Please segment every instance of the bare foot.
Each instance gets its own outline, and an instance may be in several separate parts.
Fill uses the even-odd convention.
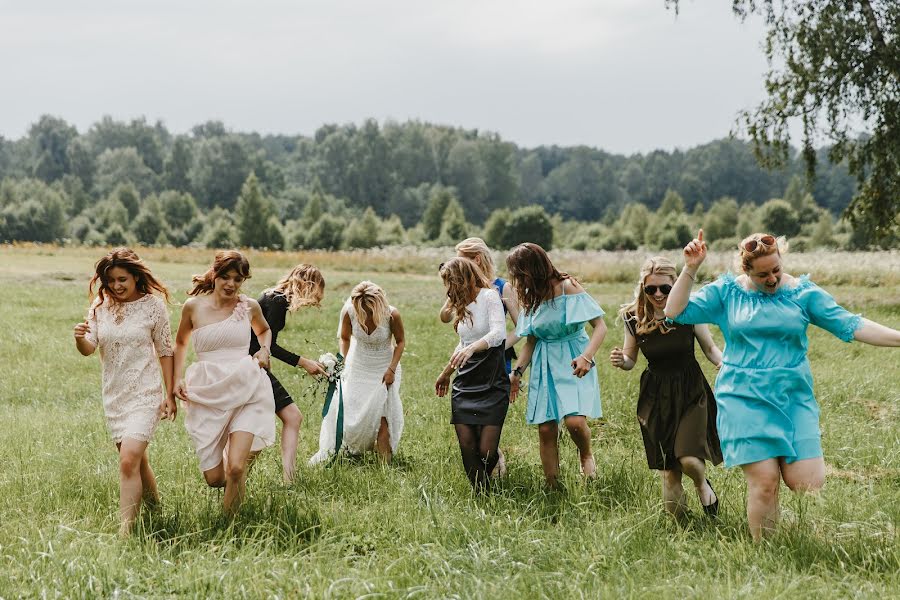
[[[504,478],[507,474],[507,468],[504,455],[502,450],[498,449],[498,459],[496,464],[491,474],[491,478]]]
[[[587,479],[594,479],[597,477],[596,472],[596,464],[593,455],[589,455],[586,457],[581,457],[581,472],[583,476]]]

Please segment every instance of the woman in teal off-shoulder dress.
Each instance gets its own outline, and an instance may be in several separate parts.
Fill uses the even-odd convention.
[[[555,268],[544,250],[536,244],[526,243],[515,247],[507,258],[507,267],[522,309],[517,323],[516,336],[528,338],[510,378],[511,384],[510,401],[515,400],[524,368],[531,364],[526,415],[527,424],[538,424],[541,460],[548,485],[555,488],[559,469],[558,444],[558,423],[563,421],[579,450],[582,473],[589,478],[596,476],[596,467],[591,448],[591,437],[586,418],[598,418],[602,415],[598,378],[593,357],[602,342],[607,330],[603,318],[604,312],[589,294],[571,277]],[[585,323],[592,324],[593,332],[589,338],[585,330]]]
[[[741,466],[748,485],[747,514],[751,533],[756,540],[775,527],[778,519],[778,490],[781,479],[793,491],[815,491],[823,486],[825,471],[819,425],[819,409],[813,391],[813,382],[808,359],[807,326],[813,324],[850,343],[853,339],[877,346],[900,346],[900,333],[853,314],[838,305],[832,296],[804,276],[796,278],[783,272],[779,240],[768,234],[753,234],[740,243],[740,277],[727,273],[689,297],[691,284],[707,253],[701,230],[697,238],[684,248],[685,266],[669,296],[665,313],[679,324],[714,323],[721,329],[726,341],[723,362],[714,388],[718,410],[717,425],[726,466]]]

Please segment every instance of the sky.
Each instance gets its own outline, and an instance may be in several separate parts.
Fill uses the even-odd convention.
[[[105,114],[121,120],[144,116],[150,121],[160,120],[174,133],[188,132],[193,125],[217,118],[234,131],[312,135],[321,124],[412,119],[495,132],[520,146],[583,144],[622,154],[691,147],[729,134],[741,109],[751,108],[764,97],[763,76],[767,67],[762,49],[765,30],[759,17],[742,24],[731,12],[731,0],[682,0],[680,14],[665,9],[663,0],[115,0],[0,0],[0,135],[16,140],[44,113],[62,117],[84,132]]]

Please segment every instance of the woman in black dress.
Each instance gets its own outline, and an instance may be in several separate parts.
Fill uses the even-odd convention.
[[[258,301],[264,316],[271,330],[271,356],[293,367],[300,367],[312,376],[325,375],[325,370],[318,362],[301,356],[287,350],[277,343],[277,335],[285,326],[287,313],[306,306],[319,306],[324,294],[325,280],[317,267],[306,264],[299,264],[272,288],[263,292]],[[283,423],[281,443],[284,481],[290,484],[295,473],[296,457],[300,427],[303,420],[302,414],[287,391],[271,372],[267,370],[273,389],[276,414]],[[251,333],[250,355],[254,354],[260,347],[256,336]]]
[[[714,517],[718,510],[718,499],[706,478],[705,461],[720,464],[722,457],[716,426],[716,407],[713,394],[694,355],[694,341],[695,337],[708,360],[718,368],[723,357],[706,325],[691,326],[667,323],[663,311],[676,277],[675,264],[663,257],[653,257],[643,265],[633,301],[621,307],[619,314],[625,325],[623,349],[614,348],[610,356],[612,365],[625,371],[634,368],[639,348],[649,363],[641,376],[637,411],[649,467],[661,472],[665,508],[673,514],[681,514],[686,508],[681,474],[687,474],[695,485],[704,513]]]
[[[452,383],[451,403],[452,413],[451,422],[455,428],[467,476],[477,493],[485,490],[498,459],[499,441],[509,402],[509,381],[505,367],[505,317],[499,294],[475,263],[468,259],[456,257],[441,265],[440,274],[447,290],[448,304],[454,315],[454,328],[461,338],[447,365],[435,383],[437,396],[443,397],[450,386],[450,374],[456,369],[457,374]]]

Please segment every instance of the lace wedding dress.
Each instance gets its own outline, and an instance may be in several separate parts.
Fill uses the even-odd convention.
[[[349,313],[352,331],[350,346],[341,379],[344,408],[343,435],[342,448],[352,454],[360,454],[374,448],[382,417],[387,420],[391,451],[396,451],[403,430],[404,420],[400,394],[402,375],[401,365],[397,365],[394,383],[386,387],[381,381],[392,359],[393,347],[389,320],[382,323],[370,334],[361,326],[349,303],[341,310],[341,321],[345,313]],[[329,411],[322,421],[320,433],[319,451],[308,461],[311,466],[325,461],[335,452],[337,415],[339,405],[336,392]]]

